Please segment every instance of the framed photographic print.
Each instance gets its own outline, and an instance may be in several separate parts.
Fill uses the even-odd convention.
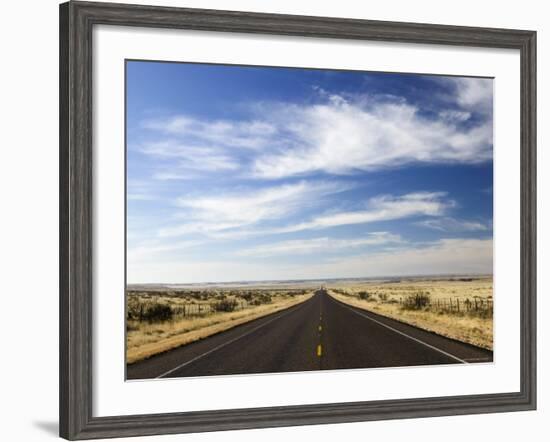
[[[60,435],[68,440],[525,410],[536,408],[535,239],[536,32],[99,3],[69,2],[60,6]]]

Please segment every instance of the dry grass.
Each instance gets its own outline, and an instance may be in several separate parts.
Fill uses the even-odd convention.
[[[259,318],[288,308],[303,302],[312,297],[314,292],[305,294],[286,294],[282,293],[271,295],[271,303],[256,305],[254,303],[255,297],[243,309],[229,312],[208,312],[204,314],[183,317],[179,316],[171,320],[152,322],[127,319],[127,350],[126,359],[129,364],[145,359],[157,354],[179,347]],[[171,296],[161,293],[156,294],[148,293],[146,295],[149,301],[171,306],[176,308],[191,304],[187,296]],[[136,297],[143,300],[143,293],[128,298],[128,303],[137,302]],[[206,311],[207,308],[207,299],[202,299]],[[194,306],[201,302],[192,301]]]
[[[436,307],[437,301],[449,303],[458,300],[462,303],[467,300],[488,303],[493,301],[492,277],[474,277],[472,278],[434,279],[421,279],[405,280],[394,282],[369,282],[353,283],[328,286],[329,294],[342,302],[385,316],[464,342],[492,350],[493,346],[493,323],[492,306],[488,309],[472,311],[450,311],[446,309]],[[407,308],[402,304],[419,293],[427,294],[431,304],[417,308]]]

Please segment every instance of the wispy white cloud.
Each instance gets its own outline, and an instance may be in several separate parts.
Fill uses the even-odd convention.
[[[466,121],[471,118],[471,113],[466,111],[454,110],[444,110],[439,113],[439,117],[446,121],[451,122],[458,122],[458,123]]]
[[[417,216],[440,216],[444,214],[447,209],[455,205],[454,201],[442,199],[447,195],[443,192],[417,192],[400,196],[384,195],[371,198],[368,202],[367,209],[355,211],[339,212],[317,217],[309,221],[291,226],[281,228],[280,232],[294,232],[304,230],[326,228],[345,225],[361,224],[407,218]]]
[[[456,100],[457,104],[463,108],[477,112],[486,113],[492,113],[493,103],[493,83],[492,79],[484,78],[471,78],[455,77],[453,78],[440,79],[453,85],[454,85],[455,89],[452,99]]]
[[[436,218],[419,221],[414,224],[436,230],[447,232],[482,231],[487,231],[491,230],[491,225],[478,221],[456,219],[449,217],[445,217],[443,218]]]
[[[261,190],[249,190],[238,193],[219,193],[196,197],[188,196],[179,198],[176,202],[177,206],[186,210],[182,216],[189,218],[190,222],[183,223],[177,226],[160,230],[159,236],[175,236],[195,232],[207,234],[254,225],[264,221],[281,219],[306,207],[318,204],[323,201],[324,197],[340,192],[348,188],[348,186],[335,182],[315,182],[302,181],[295,183],[268,187]]]
[[[166,135],[175,135],[191,140],[195,139],[203,143],[210,143],[220,146],[254,149],[261,148],[265,146],[271,141],[270,137],[276,133],[277,129],[271,124],[265,120],[236,121],[230,120],[205,120],[184,115],[177,115],[163,119],[149,120],[142,123],[144,128],[160,132]]]
[[[159,141],[146,143],[138,149],[143,153],[154,158],[173,161],[172,167],[163,173],[168,174],[163,176],[162,171],[155,177],[159,179],[166,179],[165,176],[170,176],[173,180],[175,176],[182,175],[182,171],[204,171],[208,172],[223,171],[232,171],[240,168],[241,166],[236,158],[216,147],[190,145],[173,140]]]
[[[472,127],[464,128],[458,124],[466,118],[467,114],[461,111],[449,112],[442,118],[436,120],[427,118],[421,115],[419,108],[406,102],[370,100],[363,97],[355,101],[343,97],[331,98],[326,103],[314,105],[283,105],[265,109],[270,119],[286,129],[293,141],[292,146],[281,146],[255,158],[252,174],[259,178],[274,179],[319,172],[334,174],[348,174],[358,170],[367,171],[401,166],[412,163],[480,163],[492,158],[492,126],[488,120]]]
[[[321,253],[340,252],[344,250],[351,250],[361,248],[367,246],[377,246],[390,243],[399,243],[403,242],[400,236],[386,232],[374,232],[362,238],[346,239],[338,239],[327,237],[283,241],[267,244],[263,244],[237,252],[237,256],[249,256],[266,257],[276,255],[287,255],[291,256],[296,255],[316,253]]]
[[[487,79],[465,78],[443,78],[438,81],[448,86],[448,107],[439,110],[439,118],[429,117],[422,113],[422,109],[401,97],[386,95],[337,94],[316,88],[320,102],[307,104],[277,103],[256,103],[249,106],[250,115],[247,119],[233,120],[212,120],[182,115],[176,115],[143,122],[143,127],[151,132],[154,138],[163,140],[149,143],[141,148],[142,152],[152,156],[177,159],[174,170],[155,175],[159,178],[187,177],[178,170],[182,168],[207,172],[216,171],[237,171],[256,178],[276,179],[322,172],[339,175],[404,166],[413,163],[445,164],[449,163],[470,164],[480,163],[492,159],[492,119],[487,116],[492,110],[492,81]],[[477,119],[475,124],[463,125],[475,114],[484,116]]]
[[[365,209],[352,211],[338,211],[318,216],[302,222],[273,227],[262,226],[261,221],[273,219],[283,219],[290,213],[297,212],[307,204],[318,204],[323,195],[333,194],[344,189],[331,184],[324,183],[320,188],[313,187],[306,191],[302,188],[306,182],[302,182],[299,188],[284,186],[269,189],[261,193],[246,196],[228,197],[221,196],[186,200],[179,200],[186,205],[194,209],[195,216],[201,219],[159,231],[159,236],[175,236],[199,232],[218,239],[233,239],[254,236],[263,236],[299,232],[309,230],[319,230],[334,227],[410,218],[418,216],[426,216],[435,217],[444,215],[448,209],[455,206],[455,201],[445,198],[446,192],[417,192],[399,196],[383,195],[366,200]]]

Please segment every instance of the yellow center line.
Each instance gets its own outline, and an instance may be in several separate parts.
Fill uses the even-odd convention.
[[[320,357],[322,356],[322,346],[320,343],[317,347],[317,356]],[[320,324],[319,323],[318,330],[320,334],[322,330],[322,325]],[[322,323],[322,312],[320,312],[319,322]]]

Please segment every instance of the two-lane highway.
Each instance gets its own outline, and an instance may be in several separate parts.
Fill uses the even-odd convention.
[[[288,309],[256,320],[202,340],[127,366],[127,378],[131,379],[284,372],[355,368],[387,367],[482,362],[491,362],[493,358],[492,352],[440,336],[342,303],[329,296],[324,289],[319,289],[311,299]]]

